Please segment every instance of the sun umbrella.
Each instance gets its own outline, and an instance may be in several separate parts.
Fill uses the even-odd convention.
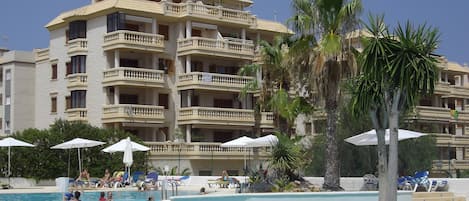
[[[0,147],[8,147],[8,178],[10,177],[11,173],[11,147],[17,146],[30,147],[34,147],[35,145],[19,140],[9,137],[0,140]]]
[[[377,137],[376,130],[373,129],[364,133],[347,138],[345,141],[358,146],[375,145],[377,145]],[[398,141],[412,138],[416,138],[427,135],[422,133],[403,129],[399,129],[398,132]],[[386,129],[385,134],[385,144],[389,144],[389,129]]]
[[[133,151],[148,151],[151,149],[150,148],[140,144],[134,142],[130,140],[130,137],[125,138],[127,139],[123,139],[116,143],[102,150],[104,152],[110,153],[119,152],[124,152],[123,161],[123,162],[128,169],[128,175],[129,181],[131,177],[130,172],[130,168],[133,163]]]
[[[274,135],[270,134],[262,137],[257,138],[250,142],[248,142],[247,146],[250,147],[269,147],[274,145],[277,144],[278,140],[278,138]]]
[[[246,148],[248,144],[249,143],[253,141],[253,139],[249,137],[243,136],[238,138],[237,138],[233,140],[226,142],[220,145],[221,147],[230,148],[228,147],[241,148]],[[244,159],[244,167],[242,168],[247,168],[246,165],[246,154],[245,152],[243,157]]]
[[[112,145],[101,150],[101,151],[109,153],[120,152],[124,152],[126,147],[126,140],[128,139],[123,139],[119,141],[119,142]],[[132,152],[133,151],[148,151],[151,149],[148,147],[131,141]]]
[[[79,164],[79,172],[81,173],[82,168],[81,165],[80,148],[83,148],[92,147],[105,144],[104,142],[97,141],[79,138],[76,138],[69,141],[51,147],[51,149],[72,149],[77,148]]]

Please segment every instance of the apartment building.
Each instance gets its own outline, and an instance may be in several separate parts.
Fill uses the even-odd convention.
[[[8,49],[0,48],[0,136],[5,136],[24,129],[34,127],[34,98],[35,94],[33,85],[35,80],[35,64],[33,52],[19,51],[9,51]]]
[[[450,62],[444,57],[439,57],[440,67],[439,81],[435,86],[435,93],[430,97],[422,97],[418,106],[414,110],[414,114],[409,117],[411,121],[411,126],[425,133],[432,134],[436,137],[438,150],[438,160],[433,161],[433,172],[439,172],[446,176],[445,174],[450,173],[456,176],[456,170],[469,170],[469,101],[469,67],[466,65],[460,65],[456,63]]]
[[[255,121],[253,105],[255,97],[252,93],[239,99],[241,90],[250,80],[257,78],[235,75],[243,65],[254,62],[258,39],[272,41],[277,34],[291,33],[283,24],[259,19],[244,9],[254,3],[250,0],[225,0],[221,1],[205,0],[194,1],[190,0],[93,0],[89,5],[61,14],[46,25],[50,33],[50,43],[48,48],[36,51],[36,74],[35,87],[36,95],[35,128],[46,128],[58,118],[85,122],[95,126],[123,129],[143,139],[151,148],[150,160],[156,168],[166,165],[190,168],[194,175],[216,175],[225,169],[240,175],[246,150],[219,148],[220,143],[245,135],[251,135]],[[262,128],[268,129],[273,127],[271,114],[264,112]],[[247,154],[262,158],[262,152],[252,152]]]

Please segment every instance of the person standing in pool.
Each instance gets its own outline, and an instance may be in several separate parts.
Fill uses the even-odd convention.
[[[79,191],[75,191],[74,196],[74,198],[73,196],[71,200],[74,201],[82,201],[80,199],[81,193]]]
[[[100,196],[99,201],[106,201],[105,194],[105,192],[100,192]]]
[[[111,191],[110,190],[107,194],[107,201],[113,201],[113,196]]]

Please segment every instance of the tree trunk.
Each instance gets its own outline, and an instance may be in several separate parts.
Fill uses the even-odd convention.
[[[378,168],[379,188],[379,201],[389,201],[386,199],[388,187],[388,177],[387,152],[385,142],[385,129],[387,125],[387,120],[388,116],[387,116],[384,108],[380,108],[375,110],[370,111],[370,115],[374,129],[376,130],[378,142],[377,147],[378,159],[378,163],[377,170]]]
[[[391,110],[389,114],[390,133],[389,152],[388,170],[389,188],[387,198],[387,200],[392,201],[397,201],[397,188],[396,184],[397,180],[398,164],[398,138],[399,110],[400,94],[400,90],[397,90],[392,97],[392,101]]]
[[[337,127],[337,107],[329,107],[331,108],[326,107],[327,119],[326,138],[325,163],[326,161],[325,167],[325,171],[323,188],[327,190],[337,191],[344,190],[340,185],[340,173],[339,154],[338,150],[336,129]]]

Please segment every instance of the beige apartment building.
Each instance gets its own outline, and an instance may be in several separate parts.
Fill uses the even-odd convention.
[[[50,33],[49,48],[36,51],[36,90],[35,128],[46,128],[58,118],[86,122],[95,126],[123,129],[143,139],[151,148],[150,160],[156,168],[166,165],[190,168],[194,175],[216,175],[225,169],[240,175],[246,150],[219,148],[220,143],[245,135],[251,135],[255,121],[253,105],[255,96],[251,93],[244,98],[238,98],[243,87],[255,77],[238,76],[237,71],[244,65],[254,63],[258,39],[272,41],[275,35],[292,32],[280,23],[260,19],[244,9],[254,3],[250,0],[196,1],[188,0],[94,0],[87,6],[62,13],[46,25]],[[268,129],[273,127],[271,114],[265,113],[262,127]],[[261,152],[251,153],[262,159]]]
[[[34,97],[35,67],[34,55],[33,52],[19,51],[9,51],[8,49],[0,48],[0,137],[3,136],[13,134],[14,132],[33,127],[34,123]]]

